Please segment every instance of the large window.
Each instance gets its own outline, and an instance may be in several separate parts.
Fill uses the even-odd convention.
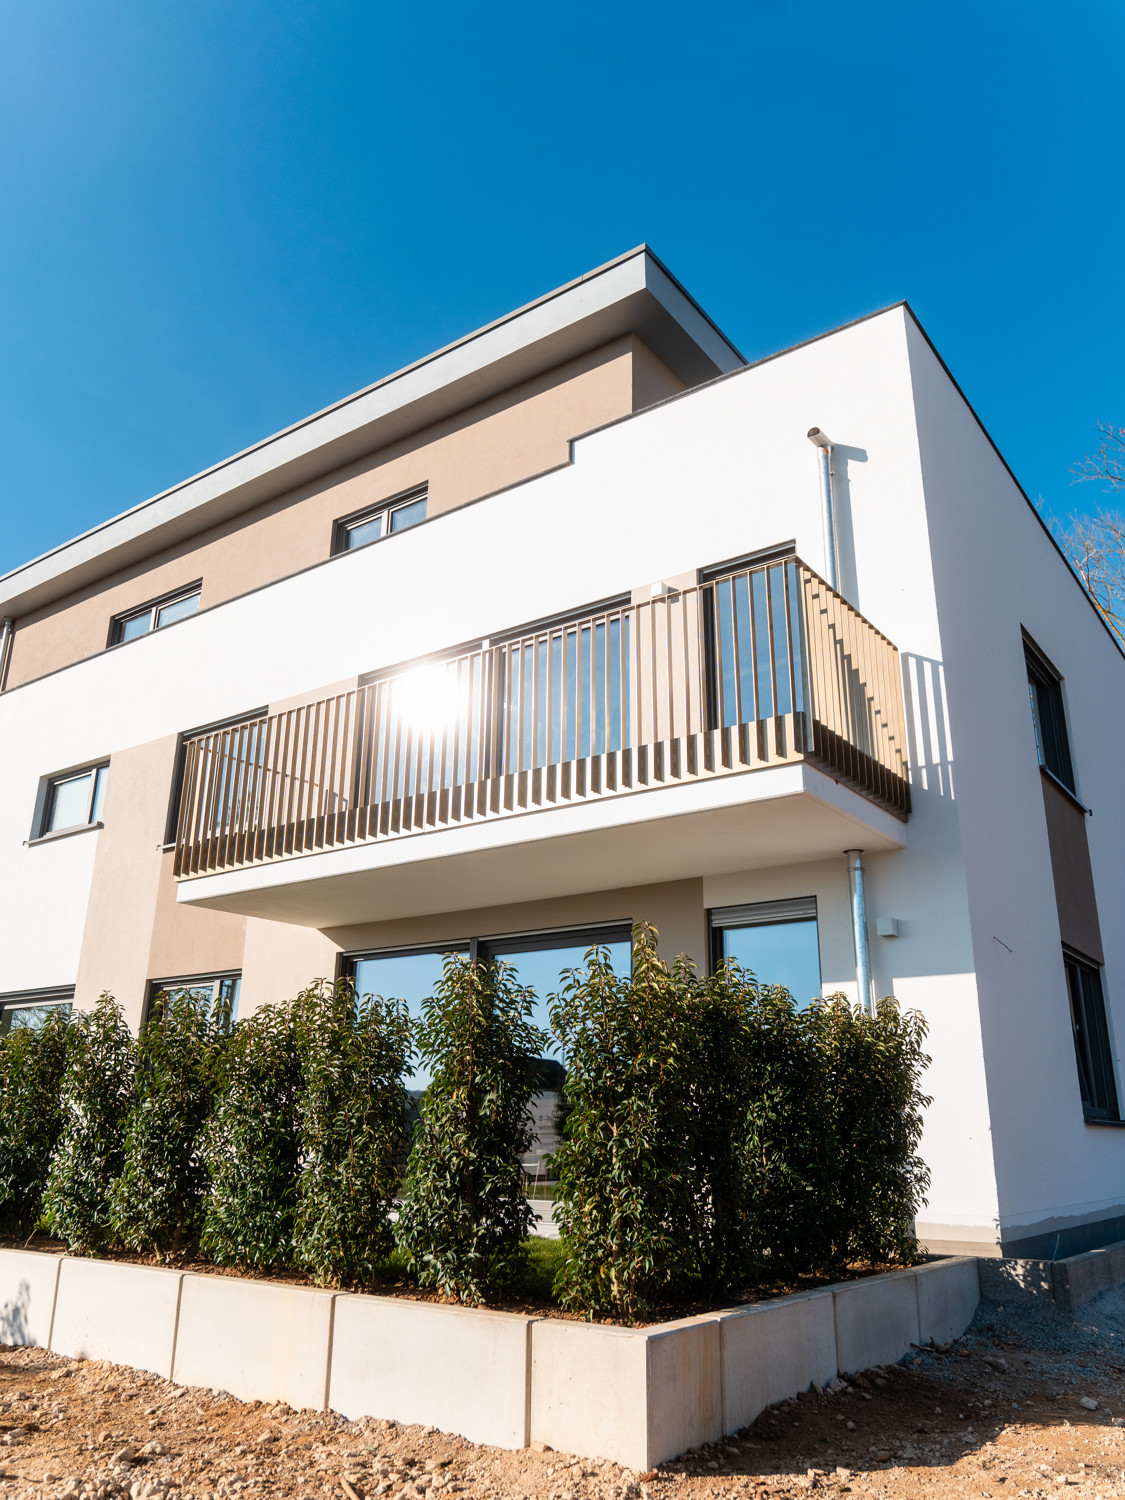
[[[1086,1118],[1094,1120],[1118,1120],[1119,1111],[1113,1064],[1099,967],[1070,950],[1063,949],[1082,1102]]]
[[[58,1013],[69,1015],[73,1009],[73,988],[52,988],[40,990],[0,995],[0,1035],[23,1029],[39,1029],[50,1015]]]
[[[39,824],[34,836],[40,838],[50,835],[74,831],[100,822],[108,765],[103,764],[78,769],[49,779],[46,785]]]
[[[412,1018],[420,1017],[422,1001],[431,995],[442,974],[442,964],[446,954],[459,952],[487,959],[500,959],[514,966],[519,983],[536,991],[534,1023],[548,1031],[547,996],[558,990],[561,971],[582,966],[587,949],[597,944],[608,947],[614,972],[628,974],[631,954],[629,924],[625,924],[469,940],[463,943],[425,949],[386,950],[348,956],[342,972],[354,978],[358,993],[405,999]],[[420,1066],[409,1080],[410,1089],[421,1090],[428,1086],[431,1076]]]
[[[427,492],[425,487],[421,487],[341,519],[335,522],[332,549],[333,555],[352,550],[409,528],[425,520],[427,513]]]
[[[786,987],[800,1006],[821,995],[821,974],[815,896],[774,902],[756,903],[713,909],[711,913],[712,961],[715,966],[730,958],[764,985]]]
[[[154,1007],[162,1004],[162,999],[187,999],[207,1014],[216,1015],[223,1009],[231,1022],[236,1019],[240,986],[240,974],[236,972],[172,977],[149,982],[147,1014],[152,1015]]]
[[[163,596],[115,617],[111,624],[109,645],[115,645],[134,639],[182,619],[198,611],[201,597],[201,582],[197,581],[180,590]]]
[[[1071,792],[1075,793],[1075,782],[1067,731],[1060,676],[1034,644],[1025,637],[1025,653],[1034,733],[1040,766],[1045,769]]]

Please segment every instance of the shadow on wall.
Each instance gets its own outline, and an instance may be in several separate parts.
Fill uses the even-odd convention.
[[[909,759],[915,786],[926,791],[933,791],[950,800],[954,800],[953,767],[943,663],[911,653],[901,653]]]
[[[31,1335],[28,1323],[28,1316],[30,1305],[30,1284],[26,1281],[20,1281],[15,1298],[0,1306],[0,1342],[12,1345],[37,1346],[37,1341]]]
[[[839,444],[834,447],[832,454],[833,482],[833,499],[837,552],[838,588],[843,595],[862,609],[859,599],[850,485],[849,464],[868,462],[868,452],[862,448]]]

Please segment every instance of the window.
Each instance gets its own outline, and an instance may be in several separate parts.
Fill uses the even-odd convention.
[[[726,729],[804,710],[803,634],[799,612],[800,584],[789,544],[766,553],[755,554],[738,565],[737,571],[704,570],[701,575],[701,608],[707,691],[707,723],[711,729]]]
[[[178,741],[170,791],[168,812],[164,833],[164,845],[169,846],[176,844],[187,756],[187,742],[204,735],[217,734],[224,730],[235,729],[244,724],[266,718],[268,710],[264,706],[230,719],[218,721],[181,732]],[[262,748],[262,740],[256,736],[246,747],[250,754],[258,754]],[[224,757],[216,757],[217,764],[225,765]]]
[[[1025,636],[1025,652],[1034,731],[1039,764],[1074,794],[1075,784],[1065,718],[1060,676],[1033,643]]]
[[[711,911],[712,963],[716,967],[726,959],[733,959],[762,983],[785,987],[801,1006],[821,994],[821,980],[816,897],[789,900],[749,904],[715,909]]]
[[[427,492],[425,487],[421,487],[339,520],[335,524],[332,548],[333,555],[352,550],[411,527],[425,520],[427,512]]]
[[[116,645],[134,639],[193,614],[199,610],[201,594],[201,580],[184,588],[115,617],[111,624],[109,645]]]
[[[1098,967],[1071,950],[1063,949],[1083,1110],[1087,1120],[1118,1120],[1119,1112],[1100,971]]]
[[[213,1015],[221,1008],[229,1007],[229,1020],[236,1020],[240,985],[240,974],[236,972],[219,974],[183,976],[150,981],[148,998],[147,1013],[151,1018],[162,997],[173,999],[185,998],[195,1003],[198,1008]]]
[[[73,988],[53,988],[41,990],[0,996],[0,1035],[23,1029],[39,1030],[51,1014],[58,1013],[68,1015],[72,1012]]]
[[[586,950],[598,943],[609,948],[611,964],[616,973],[628,974],[631,960],[630,925],[624,924],[478,939],[426,949],[402,949],[353,955],[344,960],[342,973],[353,978],[358,993],[405,999],[412,1019],[420,1017],[422,1001],[430,996],[442,975],[443,958],[452,952],[490,959],[501,959],[513,965],[519,983],[535,990],[536,1003],[532,1019],[536,1025],[548,1030],[547,996],[559,989],[559,975],[563,970],[583,965]],[[419,1066],[407,1082],[413,1091],[427,1088],[431,1076]]]
[[[83,768],[50,779],[47,783],[42,815],[36,838],[99,824],[108,766],[103,765]]]

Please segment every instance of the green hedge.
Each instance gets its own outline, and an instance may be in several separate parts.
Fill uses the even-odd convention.
[[[569,1251],[555,1286],[565,1306],[629,1318],[687,1298],[733,1290],[751,1279],[773,1281],[804,1275],[837,1276],[852,1262],[908,1263],[918,1256],[912,1227],[930,1179],[917,1151],[927,1099],[922,1093],[924,1021],[885,999],[871,1017],[838,996],[798,1008],[786,990],[764,986],[731,963],[704,979],[682,958],[670,968],[658,957],[655,931],[643,925],[635,929],[631,978],[613,975],[606,950],[590,950],[585,969],[571,973],[552,1003],[552,1021],[568,1059],[566,1136],[556,1156],[555,1216]]]
[[[533,1224],[520,1162],[531,1146],[530,1101],[543,1086],[548,1038],[530,1023],[534,998],[507,967],[452,955],[419,1023],[411,1024],[403,1001],[356,996],[349,982],[318,983],[290,1002],[265,1007],[233,1026],[182,998],[160,1002],[136,1040],[109,995],[90,1012],[0,1039],[0,1228],[24,1234],[41,1222],[81,1254],[131,1246],[175,1262],[191,1254],[250,1270],[299,1266],[319,1285],[365,1286],[404,1262],[421,1283],[470,1304],[510,1292],[528,1275],[527,1238]],[[750,1283],[839,1276],[851,1263],[907,1263],[918,1255],[912,1227],[929,1182],[920,1157],[924,1022],[885,999],[871,1017],[837,996],[798,1009],[789,995],[730,964],[704,978],[682,957],[669,967],[659,956],[655,930],[635,928],[631,975],[614,975],[607,950],[593,949],[549,1001],[553,1030],[566,1062],[554,1213],[563,1237],[555,1293],[568,1308],[630,1319],[687,1300],[725,1296]],[[413,1130],[405,1079],[417,1053],[433,1074]]]

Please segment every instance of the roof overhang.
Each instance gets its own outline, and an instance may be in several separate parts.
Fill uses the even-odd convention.
[[[743,366],[744,358],[646,246],[634,250],[122,514],[0,578],[0,615],[22,615],[273,498],[624,335],[633,332],[689,387]]]

